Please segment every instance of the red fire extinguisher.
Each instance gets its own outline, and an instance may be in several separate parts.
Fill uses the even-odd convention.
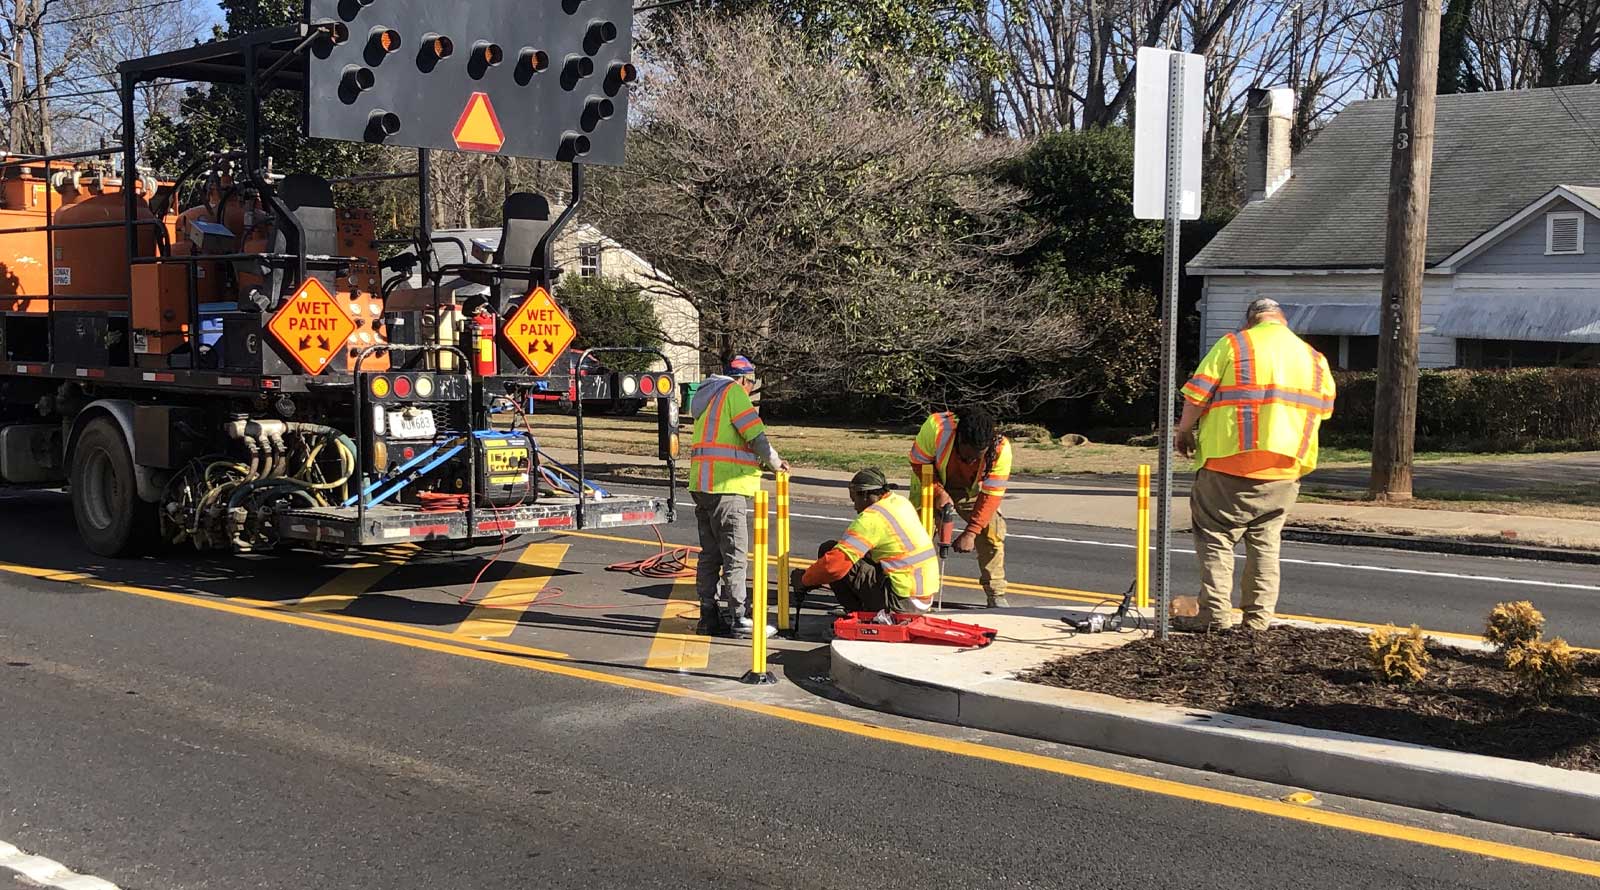
[[[476,344],[475,373],[480,377],[494,376],[497,372],[495,341],[496,329],[495,316],[489,312],[481,309],[473,316],[476,327]]]

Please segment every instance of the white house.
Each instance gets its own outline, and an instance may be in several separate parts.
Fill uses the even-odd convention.
[[[1438,100],[1420,349],[1422,367],[1600,366],[1600,84],[1549,89],[1441,96]],[[1287,306],[1290,326],[1320,348],[1337,368],[1372,369],[1376,362],[1394,100],[1358,101],[1339,114],[1291,164],[1288,146],[1291,97],[1286,90],[1260,91],[1250,97],[1249,162],[1250,202],[1187,266],[1189,274],[1203,276],[1202,329],[1206,346],[1238,326],[1249,301],[1266,295]]]

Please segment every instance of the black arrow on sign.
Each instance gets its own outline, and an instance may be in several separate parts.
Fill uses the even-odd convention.
[[[554,354],[554,349],[553,344],[548,339],[543,342],[543,351],[548,354]]]
[[[317,339],[319,349],[326,351],[331,351],[331,345],[326,337],[318,336]]]
[[[300,339],[298,349],[302,351],[309,349],[311,341],[310,335],[306,335]]]

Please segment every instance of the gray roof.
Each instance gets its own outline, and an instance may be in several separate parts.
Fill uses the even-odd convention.
[[[1559,88],[1441,96],[1438,100],[1427,259],[1433,265],[1561,184],[1600,186],[1600,84]],[[1383,265],[1394,102],[1386,99],[1355,102],[1342,111],[1294,160],[1292,178],[1268,199],[1246,206],[1189,264],[1198,268],[1377,268]]]

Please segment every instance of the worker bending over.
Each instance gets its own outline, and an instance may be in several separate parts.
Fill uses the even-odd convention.
[[[763,422],[749,395],[755,387],[755,367],[745,356],[736,356],[727,367],[727,374],[710,376],[697,390],[690,405],[694,419],[691,458],[690,490],[695,509],[701,553],[695,573],[701,615],[696,629],[697,634],[748,637],[757,632],[776,633],[763,616],[751,616],[746,586],[749,533],[746,521],[754,495],[760,487],[762,467],[788,473],[789,467],[768,440]]]
[[[798,593],[828,585],[845,612],[927,612],[941,584],[934,544],[909,500],[893,492],[883,472],[875,467],[857,472],[849,484],[849,496],[858,514],[839,541],[828,541],[819,548],[818,560],[806,569],[791,572],[791,588]]]
[[[1007,606],[1004,558],[1006,522],[999,511],[1012,468],[1012,448],[1008,439],[998,433],[994,418],[980,407],[959,407],[956,411],[931,414],[925,421],[910,452],[912,503],[920,503],[921,467],[932,465],[936,510],[952,505],[967,526],[952,544],[959,553],[977,552],[980,569],[980,582],[990,608]]]

